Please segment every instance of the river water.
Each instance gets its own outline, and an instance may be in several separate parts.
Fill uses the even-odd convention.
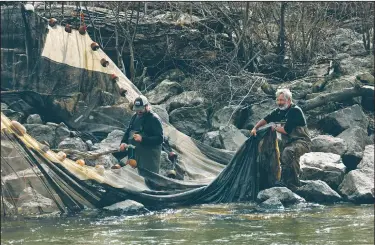
[[[249,203],[244,204],[212,205],[202,205],[185,208],[164,210],[140,215],[117,215],[92,211],[87,211],[78,215],[69,217],[41,217],[24,219],[2,220],[1,233],[1,244],[33,244],[37,245],[52,244],[160,244],[317,244],[321,245],[330,244],[374,244],[374,205],[359,205],[343,204],[332,206],[310,205],[302,205],[282,210],[262,210],[257,205]]]

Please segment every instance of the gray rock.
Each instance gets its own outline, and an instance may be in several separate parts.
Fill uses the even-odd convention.
[[[55,146],[56,146],[65,139],[70,137],[70,131],[66,125],[62,123],[55,128]]]
[[[4,103],[1,103],[1,111],[8,109],[8,105]]]
[[[347,147],[347,151],[343,154],[342,158],[343,162],[349,170],[351,170],[355,169],[358,164],[361,160],[363,151],[366,145],[371,144],[371,143],[367,135],[367,133],[364,129],[357,126],[355,126],[347,129],[337,136],[337,138],[339,138],[343,139],[346,143]]]
[[[203,104],[205,100],[204,99],[198,92],[194,91],[185,91],[180,94],[172,97],[166,101],[166,108],[169,113],[175,109],[183,107],[194,107]]]
[[[30,114],[26,120],[27,124],[43,124],[43,122],[39,114],[32,114],[31,116]]]
[[[202,138],[202,142],[205,144],[216,148],[223,149],[223,144],[222,146],[221,138],[219,132],[220,131],[212,131],[204,134]]]
[[[172,81],[182,82],[185,78],[185,75],[181,70],[177,69],[173,69],[169,70],[160,75],[156,80],[157,83],[159,83],[167,79],[171,80]]]
[[[206,132],[208,126],[207,119],[207,115],[206,111],[203,106],[198,106],[196,107],[184,107],[173,110],[170,114],[170,123],[180,131],[189,136],[196,136],[201,135]]]
[[[1,113],[5,113],[3,114],[8,117],[10,120],[14,120],[22,123],[23,118],[25,117],[24,113],[20,112],[17,112],[11,109],[5,109],[1,111],[3,112]]]
[[[74,137],[76,138],[68,138],[64,139],[60,144],[59,142],[58,148],[61,149],[72,149],[77,150],[83,152],[89,151],[88,150],[88,148],[84,141],[80,138],[78,137]]]
[[[302,197],[307,201],[315,202],[320,203],[331,203],[340,201],[342,199],[340,195],[329,187],[328,184],[323,181],[319,180],[315,180],[311,181],[308,181],[308,183],[302,186],[297,189],[296,193]]]
[[[104,150],[112,149],[118,147],[119,147],[120,144],[123,136],[124,136],[125,132],[120,130],[114,130],[108,134],[106,138],[99,143],[94,144],[94,147],[97,147]]]
[[[336,136],[342,132],[350,127],[358,126],[366,130],[368,125],[368,120],[365,115],[360,106],[356,104],[350,107],[337,111],[330,113],[320,120],[318,123],[320,127],[323,131],[332,135]]]
[[[237,106],[226,106],[213,113],[211,120],[211,125],[213,129],[218,129],[222,126],[226,126],[228,123],[232,124],[237,127],[241,128],[248,116],[248,110]]]
[[[268,199],[261,203],[260,206],[267,209],[284,209],[284,207],[280,200],[279,199],[275,197],[272,197]]]
[[[125,213],[135,213],[142,212],[147,210],[144,206],[144,205],[135,201],[129,199],[121,202],[119,202],[114,204],[103,208],[105,210],[118,212]]]
[[[354,56],[366,56],[368,53],[365,48],[362,40],[359,40],[354,42],[350,44],[349,45],[347,51],[346,51],[349,55]]]
[[[219,132],[219,133],[221,140],[223,146],[225,150],[235,151],[239,148],[240,148],[247,139],[247,137],[241,133],[242,132],[233,125],[231,124],[229,125],[220,127]]]
[[[257,196],[257,201],[259,202],[263,202],[271,198],[274,198],[278,200],[284,205],[294,204],[302,202],[305,202],[305,199],[292,192],[291,190],[285,187],[271,187],[273,188],[266,189],[259,192]]]
[[[90,140],[88,140],[85,142],[87,146],[89,151],[95,150],[94,147],[93,142]]]
[[[104,166],[105,169],[108,169],[114,165],[118,163],[116,158],[111,154],[107,155],[103,155],[101,156],[97,159],[95,159],[92,165],[93,166],[100,165]]]
[[[160,105],[154,105],[153,104],[152,109],[164,122],[169,123],[169,115],[166,109],[166,105],[162,104]]]
[[[321,180],[327,183],[332,189],[336,190],[342,181],[344,177],[346,168],[341,159],[340,155],[335,154],[331,153],[315,152],[311,152],[303,155],[300,159],[300,167],[301,171],[300,178],[303,180]]]
[[[311,151],[314,152],[321,152],[332,153],[337,154],[341,156],[342,155],[347,151],[347,147],[345,142],[343,139],[334,137],[329,135],[318,135],[318,136],[312,139]]]
[[[335,29],[334,33],[331,34],[333,35],[329,37],[327,44],[330,47],[334,48],[336,51],[341,52],[347,52],[350,44],[361,40],[361,35],[358,33],[350,29],[338,28],[339,29]]]
[[[351,75],[355,74],[359,72],[370,72],[373,70],[374,64],[374,56],[372,55],[367,55],[369,56],[361,57],[349,57],[341,60],[340,63],[340,69],[342,74],[345,75]]]
[[[274,100],[270,99],[257,104],[252,105],[250,111],[250,115],[248,119],[247,119],[243,128],[250,129],[252,129],[258,121],[262,119],[273,110],[276,106],[276,104]]]
[[[252,131],[245,129],[240,129],[241,133],[245,135],[245,136],[249,138],[251,136],[250,133]]]
[[[323,90],[325,91],[323,92],[328,92],[330,93],[340,91],[344,89],[351,88],[355,86],[360,84],[355,78],[355,76],[351,75],[347,75],[349,76],[344,76],[328,81]]]
[[[182,87],[179,83],[168,80],[164,80],[159,84],[151,91],[149,92],[145,95],[148,99],[151,104],[160,104],[164,102],[173,96],[174,96],[183,92],[183,88]]]
[[[58,211],[58,209],[54,201],[53,200],[42,195],[32,188],[30,187],[26,187],[21,193],[18,199],[19,201],[17,202],[18,212],[23,215],[40,214],[41,212],[46,213],[51,213],[57,211]]]
[[[34,124],[24,124],[24,125],[27,130],[28,134],[29,134],[38,141],[41,142],[46,141],[50,146],[54,148],[56,146],[55,143],[55,127],[49,126],[50,125]]]
[[[357,167],[359,169],[364,172],[368,172],[370,174],[374,174],[374,144],[370,144],[372,145],[367,145],[364,150],[363,155],[362,161],[360,163]]]

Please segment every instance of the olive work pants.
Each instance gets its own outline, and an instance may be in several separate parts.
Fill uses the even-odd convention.
[[[306,153],[310,152],[310,144],[304,141],[298,140],[291,143],[287,144],[282,152],[281,157],[281,182],[294,192],[300,185],[299,179],[300,171],[300,166],[299,161],[301,156]]]

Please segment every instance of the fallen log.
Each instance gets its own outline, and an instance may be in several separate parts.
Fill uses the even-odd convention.
[[[310,110],[328,103],[329,102],[341,102],[349,99],[352,98],[361,96],[366,97],[374,98],[374,87],[372,86],[359,86],[359,85],[352,88],[343,89],[343,90],[331,93],[328,93],[320,95],[312,99],[306,101],[302,103],[300,103],[300,107],[305,111]]]

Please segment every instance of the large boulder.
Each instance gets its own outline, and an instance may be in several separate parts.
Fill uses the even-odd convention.
[[[126,132],[119,130],[115,130],[113,131],[107,135],[108,136],[99,143],[94,144],[94,147],[100,148],[104,150],[112,149],[117,147],[118,148],[125,133]]]
[[[174,96],[183,92],[183,88],[182,87],[179,83],[171,81],[167,79],[163,81],[159,84],[151,91],[149,92],[145,95],[148,99],[151,104],[160,104],[164,102],[173,96]]]
[[[321,180],[327,183],[332,189],[336,190],[342,181],[344,177],[346,168],[341,159],[340,155],[335,154],[331,153],[315,152],[311,152],[303,155],[300,159],[300,163],[301,173],[300,178],[303,180]]]
[[[165,176],[167,176],[167,172],[170,170],[173,170],[173,163],[169,160],[168,155],[169,154],[164,151],[161,152],[160,161],[160,170],[159,174]]]
[[[13,110],[8,108],[8,109],[1,110],[3,111],[1,112],[5,114],[4,115],[8,117],[10,120],[14,120],[22,123],[22,120],[23,122],[25,116],[24,113],[16,111]]]
[[[329,135],[318,135],[318,136],[312,139],[311,150],[313,152],[321,152],[332,153],[337,154],[341,156],[347,151],[347,147],[345,142],[343,139],[334,137]]]
[[[160,118],[161,119],[167,123],[169,123],[169,117],[168,113],[166,109],[166,105],[164,104],[160,104],[162,105],[154,105],[153,104],[152,109]]]
[[[18,199],[17,205],[18,209],[18,213],[22,214],[23,215],[28,215],[44,213],[51,213],[57,211],[58,211],[58,209],[54,201],[51,199],[44,196],[39,193],[34,189],[30,187],[26,187],[21,193]]]
[[[243,145],[243,144],[247,139],[248,138],[244,135],[242,133],[239,129],[234,126],[234,125],[231,124],[227,126],[221,126],[219,129],[219,133],[221,141],[223,146],[225,150],[235,151]]]
[[[283,210],[284,208],[284,207],[281,201],[276,197],[272,197],[264,201],[260,204],[261,207],[267,209],[279,209]]]
[[[362,160],[358,166],[356,170],[352,170],[347,174],[339,187],[339,191],[343,196],[347,200],[358,203],[374,203],[374,145],[369,145],[365,147],[365,148]]]
[[[239,128],[241,128],[248,116],[248,110],[242,108],[238,106],[226,106],[214,112],[211,119],[211,125],[213,129],[218,129],[222,126],[226,126],[229,123],[234,125]]]
[[[342,199],[340,195],[335,191],[330,188],[324,181],[318,180],[312,180],[314,181],[309,181],[304,185],[298,188],[296,192],[296,193],[302,197],[307,201],[321,203],[331,203],[340,201]]]
[[[348,45],[347,53],[352,56],[366,56],[368,53],[365,48],[362,40],[356,40],[358,41],[353,42]]]
[[[26,120],[27,124],[43,124],[43,122],[39,114],[32,114],[28,116]]]
[[[170,123],[180,131],[189,136],[199,136],[206,132],[208,127],[207,118],[207,114],[205,108],[202,106],[198,106],[194,107],[184,107],[173,110],[170,114]]]
[[[324,92],[330,92],[328,93],[337,92],[343,90],[343,89],[352,88],[355,86],[360,84],[360,82],[356,80],[355,76],[351,75],[347,75],[349,76],[344,76],[328,81],[324,87]]]
[[[366,145],[371,144],[371,143],[366,131],[363,128],[356,126],[347,129],[337,136],[337,138],[343,139],[346,143],[347,147],[347,151],[343,154],[342,159],[347,168],[347,170],[351,170],[355,169],[358,164],[361,160],[362,159],[363,149],[364,151]]]
[[[24,124],[24,125],[27,130],[28,134],[29,134],[38,141],[42,143],[43,141],[47,142],[50,146],[51,147],[55,147],[55,131],[56,127],[51,125],[33,124]]]
[[[266,189],[259,192],[257,196],[257,201],[259,202],[263,202],[269,199],[273,198],[279,200],[283,205],[296,204],[301,202],[305,202],[305,199],[292,192],[291,190],[285,187],[271,187],[273,188]]]
[[[127,199],[129,200],[122,201],[103,208],[105,210],[114,212],[119,213],[135,213],[144,212],[148,210],[144,207],[144,205],[135,201],[131,200]]]
[[[320,120],[318,123],[320,127],[323,131],[332,135],[336,136],[345,130],[351,127],[358,126],[364,128],[362,129],[367,129],[368,124],[368,120],[366,116],[360,106],[358,104],[330,113]]]
[[[204,99],[197,91],[185,91],[180,94],[172,97],[165,102],[166,106],[166,110],[169,112],[173,111],[175,109],[183,107],[192,107],[197,106],[203,104],[205,100]]]
[[[250,111],[250,115],[246,121],[243,127],[244,128],[248,129],[252,129],[258,121],[262,119],[272,111],[276,106],[276,104],[274,100],[270,99],[269,100],[263,101],[259,102],[261,103],[254,104],[251,106]]]
[[[223,149],[223,145],[221,139],[219,131],[212,131],[204,134],[202,138],[202,142],[207,145],[211,146],[215,148]]]
[[[346,75],[350,75],[355,74],[361,72],[371,72],[374,68],[374,56],[372,55],[367,55],[369,56],[361,57],[356,57],[348,56],[341,60],[340,61],[340,68],[341,74]]]
[[[61,123],[55,127],[55,141],[54,145],[56,146],[65,139],[69,137],[71,133],[67,126],[63,123]]]
[[[58,148],[61,149],[72,149],[77,150],[81,152],[85,152],[88,151],[88,148],[86,144],[82,139],[78,137],[73,137],[75,138],[67,138],[63,140],[63,141],[59,143]]]

